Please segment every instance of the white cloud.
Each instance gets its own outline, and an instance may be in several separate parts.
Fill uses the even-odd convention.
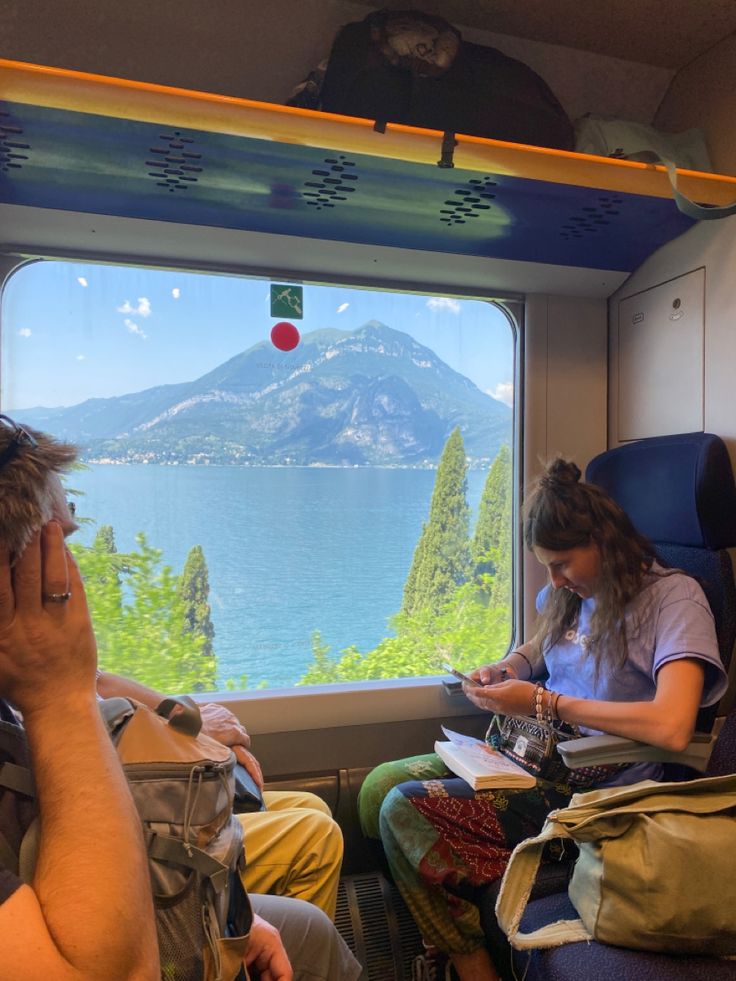
[[[134,322],[128,318],[125,318],[124,322],[126,327],[130,332],[139,336],[143,339],[147,339],[147,336],[143,330]]]
[[[82,361],[86,360],[86,356],[83,354],[79,354],[75,356],[77,361]]]
[[[514,389],[513,382],[509,381],[507,382],[499,382],[494,389],[489,389],[488,394],[511,407],[513,404]]]
[[[348,302],[343,302],[345,303],[340,304],[336,311],[339,315],[340,314],[350,307]]]
[[[150,300],[145,297],[139,297],[135,308],[127,299],[120,307],[116,308],[118,312],[125,314],[135,314],[139,316],[146,317],[151,315],[151,309]]]
[[[86,278],[79,276],[81,277],[77,277],[77,281],[82,287],[86,287],[88,286],[88,282]]]
[[[172,288],[171,293],[173,298],[175,299],[179,299],[181,295],[181,291],[180,288],[174,287],[176,288]]]
[[[437,311],[447,311],[457,315],[461,310],[461,305],[459,301],[451,298],[443,297],[433,297],[428,300],[426,305],[430,310]]]
[[[22,337],[27,338],[31,336],[32,332],[30,328],[22,328],[18,330],[18,335]]]

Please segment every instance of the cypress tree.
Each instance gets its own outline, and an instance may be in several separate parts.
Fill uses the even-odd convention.
[[[511,547],[512,497],[512,477],[511,454],[508,446],[503,444],[488,473],[481,498],[475,532],[472,544],[472,557],[475,576],[484,573],[497,574],[501,565],[508,565],[510,573]]]
[[[460,430],[456,427],[447,440],[438,467],[431,501],[429,519],[425,524],[415,550],[411,567],[404,588],[402,612],[411,616],[422,610],[438,610],[451,596],[459,585],[467,580],[471,565],[469,542],[469,510],[467,502],[467,468],[464,444]]]
[[[208,601],[209,595],[208,569],[201,545],[194,545],[189,552],[179,584],[179,592],[184,604],[184,615],[187,632],[204,637],[203,654],[207,657],[213,657],[213,647],[214,627],[211,620],[211,609]]]
[[[117,548],[114,537],[113,525],[101,525],[95,537],[92,547],[96,550],[109,554],[113,554],[117,553]]]

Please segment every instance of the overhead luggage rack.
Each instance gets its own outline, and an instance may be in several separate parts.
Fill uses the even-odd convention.
[[[633,271],[648,255],[694,223],[677,210],[664,167],[507,143],[392,124],[379,131],[371,121],[77,72],[0,60],[0,203],[383,246],[625,272]],[[702,204],[724,204],[736,198],[736,178],[678,170],[679,190]]]

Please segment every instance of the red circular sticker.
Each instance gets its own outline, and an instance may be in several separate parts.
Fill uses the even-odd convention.
[[[283,321],[275,324],[271,331],[271,341],[276,348],[283,351],[291,351],[300,343],[300,335],[298,330],[292,323]]]

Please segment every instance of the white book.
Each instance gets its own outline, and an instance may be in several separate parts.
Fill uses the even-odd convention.
[[[490,789],[498,787],[521,788],[530,788],[536,784],[536,778],[482,740],[454,732],[443,726],[442,730],[448,741],[435,741],[435,750],[450,770],[462,778],[475,790]]]

